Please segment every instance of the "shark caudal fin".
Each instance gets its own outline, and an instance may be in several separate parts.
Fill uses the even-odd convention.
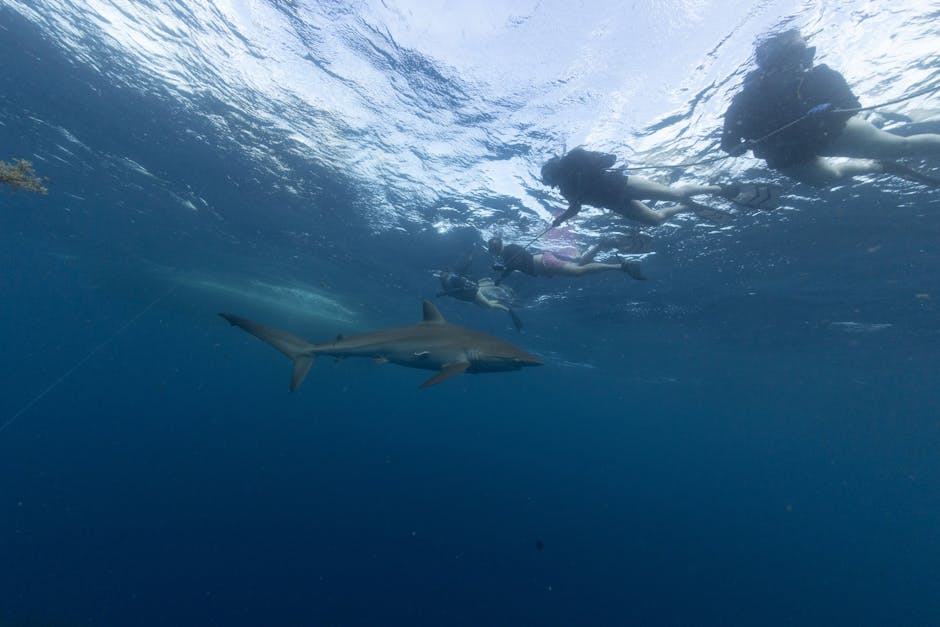
[[[299,337],[281,330],[265,326],[250,320],[226,313],[218,314],[232,325],[236,326],[268,343],[292,360],[293,364],[293,370],[290,390],[294,391],[303,381],[314,361],[315,357],[311,352],[314,345]]]

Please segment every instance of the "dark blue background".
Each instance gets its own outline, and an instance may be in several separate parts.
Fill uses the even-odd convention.
[[[468,231],[441,238],[422,228],[402,235],[372,235],[355,216],[316,208],[356,204],[355,182],[295,157],[317,195],[298,198],[277,191],[264,168],[242,156],[236,140],[201,127],[205,142],[181,131],[204,123],[168,98],[123,87],[73,61],[11,10],[0,8],[0,158],[29,157],[49,180],[49,196],[0,196],[0,345],[3,349],[0,415],[6,420],[95,351],[0,435],[0,625],[626,625],[790,624],[927,625],[940,623],[940,426],[936,273],[940,218],[935,192],[902,198],[889,188],[835,191],[778,221],[742,216],[740,230],[716,247],[686,232],[660,238],[647,285],[608,275],[570,283],[567,302],[522,308],[527,332],[516,336],[505,319],[457,302],[438,302],[448,319],[499,334],[545,356],[546,367],[502,375],[466,376],[427,390],[416,389],[427,373],[354,360],[317,363],[300,391],[288,396],[289,364],[281,356],[213,316],[225,303],[187,286],[175,288],[145,271],[151,262],[175,267],[183,277],[206,269],[328,283],[342,300],[361,304],[376,326],[412,323],[437,287],[428,275],[475,241]],[[191,188],[223,210],[224,223],[180,208],[167,195]],[[71,162],[55,160],[62,127],[83,140],[89,151]],[[161,178],[135,181],[115,156],[130,157]],[[316,233],[316,245],[286,238],[287,227]],[[880,331],[853,331],[844,321],[892,324]],[[525,280],[515,285],[530,302],[543,286]],[[259,182],[233,190],[226,177]]]

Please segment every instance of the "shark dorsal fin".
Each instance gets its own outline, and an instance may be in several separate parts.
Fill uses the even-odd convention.
[[[428,323],[445,323],[445,320],[435,305],[429,301],[425,300],[423,303],[423,322]]]

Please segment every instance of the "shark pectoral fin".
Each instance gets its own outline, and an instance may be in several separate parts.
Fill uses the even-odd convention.
[[[373,363],[378,364],[384,364],[389,363],[389,361],[386,357],[378,356],[373,359]]]
[[[463,373],[470,366],[469,362],[464,361],[445,365],[438,374],[427,380],[418,387],[425,388],[436,384],[446,380],[452,377]]]
[[[294,364],[290,391],[292,392],[302,383],[314,361],[314,356],[299,356],[293,359]]]

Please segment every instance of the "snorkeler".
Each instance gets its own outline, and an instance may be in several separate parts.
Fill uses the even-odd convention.
[[[504,245],[501,237],[492,237],[488,242],[488,251],[499,260],[493,267],[500,273],[494,284],[498,285],[515,270],[531,276],[551,277],[556,276],[578,276],[615,270],[619,270],[638,280],[645,280],[639,262],[627,261],[619,263],[603,263],[594,261],[594,256],[600,250],[600,246],[595,246],[579,257],[569,257],[546,251],[534,253],[528,252],[525,247],[515,244]]]
[[[522,331],[522,321],[508,304],[511,299],[511,293],[507,288],[496,285],[491,278],[483,278],[477,281],[456,272],[442,271],[438,274],[443,290],[437,296],[449,296],[465,301],[474,303],[482,307],[501,310],[509,314],[516,329]]]
[[[624,175],[621,171],[611,170],[617,159],[615,155],[576,148],[562,156],[549,159],[540,170],[543,184],[557,188],[569,204],[567,210],[553,220],[552,225],[556,227],[577,214],[584,205],[606,208],[627,218],[648,225],[659,225],[674,215],[691,210],[707,220],[715,220],[728,214],[693,201],[692,196],[705,194],[716,195],[751,208],[771,208],[776,196],[771,186],[739,185],[692,185],[674,188],[634,175]],[[656,210],[649,207],[643,200],[671,201],[679,204],[672,207]]]
[[[725,115],[721,148],[733,156],[743,155],[749,148],[770,167],[809,185],[826,187],[858,175],[884,173],[929,185],[940,185],[939,180],[897,163],[894,159],[940,156],[940,134],[922,134],[905,137],[883,131],[857,115],[860,103],[842,74],[823,64],[814,66],[815,47],[809,47],[796,28],[768,37],[758,44],[755,51],[756,69],[746,76],[741,92],[735,96]],[[848,157],[848,162],[836,162],[824,157]]]

